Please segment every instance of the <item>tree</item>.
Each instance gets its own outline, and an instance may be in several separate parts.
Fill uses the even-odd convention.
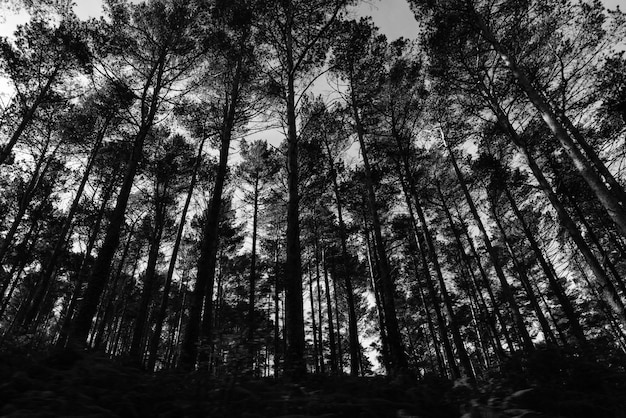
[[[340,276],[343,275],[343,280],[348,308],[348,330],[350,361],[350,374],[354,376],[358,375],[360,366],[359,362],[360,348],[357,324],[356,305],[353,287],[352,263],[353,259],[348,251],[348,233],[344,217],[344,205],[343,198],[339,185],[339,171],[343,169],[343,163],[341,157],[348,147],[349,131],[344,121],[343,108],[329,110],[321,99],[316,99],[305,114],[308,120],[306,124],[306,136],[318,143],[321,148],[326,170],[326,175],[332,182],[332,188],[337,217],[337,231],[341,245]]]
[[[129,355],[140,363],[143,356],[143,343],[146,333],[145,329],[148,322],[149,308],[153,298],[154,288],[157,282],[157,265],[160,252],[161,242],[172,221],[170,214],[174,206],[177,188],[180,189],[180,178],[186,164],[190,159],[190,146],[181,135],[175,135],[170,138],[157,137],[162,136],[168,136],[168,131],[162,132],[157,131],[155,141],[158,148],[153,154],[152,158],[146,163],[153,178],[153,194],[151,198],[153,207],[149,254],[144,274],[142,294],[136,320]]]
[[[206,138],[202,137],[198,146],[198,151],[193,163],[191,170],[191,175],[185,200],[178,225],[163,290],[162,296],[156,316],[154,331],[150,339],[148,360],[147,365],[148,370],[154,370],[156,364],[158,347],[161,341],[162,328],[165,320],[172,285],[173,277],[187,219],[187,215],[195,188],[197,183],[202,161],[202,155]]]
[[[354,22],[344,22],[343,31],[348,38],[334,48],[334,63],[336,74],[348,82],[347,104],[350,110],[363,162],[366,186],[367,200],[369,208],[380,270],[386,333],[389,346],[389,372],[393,374],[402,373],[406,367],[406,360],[395,309],[395,289],[390,275],[391,270],[382,235],[382,229],[374,186],[374,180],[366,141],[368,112],[367,103],[375,97],[377,85],[371,80],[378,80],[381,72],[385,64],[383,60],[385,56],[387,46],[384,36],[377,35],[375,29],[368,21]]]
[[[7,76],[15,90],[16,96],[7,110],[16,121],[3,127],[8,130],[8,138],[0,153],[0,165],[9,161],[13,148],[36,117],[39,109],[49,104],[62,101],[65,95],[63,91],[64,83],[76,72],[91,72],[92,54],[87,42],[86,25],[80,22],[74,14],[66,14],[58,26],[51,25],[46,19],[38,18],[17,29],[14,44],[4,37],[0,41],[0,72]]]
[[[213,10],[215,22],[215,35],[220,41],[213,52],[220,72],[218,79],[220,83],[216,88],[214,101],[207,103],[209,110],[208,114],[209,120],[199,122],[206,123],[211,127],[205,134],[217,136],[219,147],[219,158],[214,185],[203,234],[196,279],[190,310],[190,316],[185,333],[180,363],[183,368],[192,369],[196,362],[198,338],[201,342],[210,341],[212,337],[213,293],[217,253],[219,242],[218,225],[219,227],[223,191],[228,171],[228,159],[231,141],[235,131],[245,125],[250,115],[252,95],[248,95],[255,78],[256,55],[253,44],[252,15],[251,5],[244,1],[220,5],[224,8]]]
[[[302,276],[299,222],[299,204],[300,196],[298,188],[299,181],[297,112],[298,94],[302,95],[306,91],[306,87],[301,87],[323,62],[326,54],[326,41],[331,33],[331,29],[340,13],[348,4],[349,0],[318,0],[312,1],[288,0],[283,2],[264,4],[260,21],[261,33],[269,48],[268,70],[271,85],[277,90],[285,112],[282,120],[287,129],[287,183],[288,187],[287,222],[286,300],[287,354],[285,361],[285,371],[296,378],[305,373],[304,348],[305,349],[302,286]]]
[[[139,68],[131,77],[136,77],[137,85],[132,87],[138,90],[137,112],[133,115],[136,121],[132,135],[133,148],[117,198],[115,208],[110,218],[105,237],[90,275],[82,304],[74,319],[70,339],[80,346],[86,342],[99,299],[106,285],[111,267],[111,263],[119,242],[120,228],[124,221],[126,210],[134,179],[142,159],[143,148],[146,140],[154,127],[155,119],[173,85],[182,81],[201,55],[203,46],[199,42],[204,38],[196,24],[195,11],[192,6],[175,1],[155,0],[148,4],[132,6],[122,3],[110,4],[111,22],[109,26],[112,48],[118,48],[115,58],[123,62],[134,62],[130,69]]]
[[[240,144],[243,161],[238,167],[238,175],[251,190],[247,190],[244,195],[244,201],[252,206],[252,241],[249,280],[248,322],[248,336],[247,340],[250,372],[254,375],[256,345],[255,340],[255,332],[258,320],[255,318],[256,304],[255,298],[257,285],[257,253],[259,206],[267,185],[279,171],[278,161],[275,154],[268,147],[266,141],[255,141],[249,144],[244,140]]]
[[[64,123],[66,129],[64,134],[74,140],[85,137],[89,137],[92,131],[96,132],[94,142],[81,179],[64,223],[51,255],[42,271],[37,290],[24,320],[23,326],[28,327],[38,314],[41,302],[47,292],[56,266],[59,261],[60,255],[67,243],[67,237],[73,222],[93,167],[105,137],[121,111],[130,107],[134,99],[133,95],[126,85],[113,82],[87,99],[83,108],[75,110]]]

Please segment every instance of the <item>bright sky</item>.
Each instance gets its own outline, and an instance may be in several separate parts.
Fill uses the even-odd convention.
[[[357,14],[365,16],[368,15],[372,16],[376,25],[392,40],[402,36],[409,38],[413,38],[417,36],[417,25],[406,0],[368,0],[358,8]],[[75,10],[78,16],[82,19],[101,16],[102,10],[102,0],[74,0],[76,5]],[[11,16],[9,19],[0,17],[0,36],[6,36],[11,34],[17,25],[27,21],[27,16],[24,14],[16,16]],[[138,4],[139,0],[131,0],[131,2]]]
[[[371,15],[375,23],[387,37],[391,40],[395,39],[401,36],[408,38],[416,38],[418,27],[412,13],[406,0],[366,0],[363,4],[359,5],[357,13],[360,15]],[[83,19],[100,16],[102,12],[102,0],[74,0],[76,6],[75,10],[78,16]],[[17,25],[26,22],[27,18],[24,14],[19,16],[12,16],[8,18],[0,16],[0,36],[5,36],[11,34]],[[609,9],[615,9],[619,4],[623,4],[623,0],[603,0],[604,5]],[[131,2],[137,3],[140,0],[131,0]]]
[[[410,37],[414,37],[418,34],[413,15],[406,0],[369,0],[364,4],[359,7],[359,14],[372,16],[375,22],[390,39],[394,39],[401,36]],[[102,0],[75,0],[77,15],[82,18],[95,17],[100,15],[102,7]],[[138,0],[130,0],[133,2],[138,2]]]
[[[412,12],[406,0],[366,0],[363,4],[358,7],[358,14],[364,16],[368,15],[372,16],[374,23],[380,28],[381,32],[386,34],[390,41],[402,36],[411,39],[416,38],[418,28]],[[98,16],[101,12],[101,0],[75,0],[76,5],[76,13],[82,18]],[[603,0],[604,5],[609,9],[615,9],[619,4],[623,4],[623,0]],[[138,0],[130,0],[133,2],[138,2]]]

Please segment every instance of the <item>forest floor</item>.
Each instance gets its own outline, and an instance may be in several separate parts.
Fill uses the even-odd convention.
[[[453,417],[476,418],[525,417],[626,417],[626,375],[621,367],[575,359],[548,350],[530,361],[515,361],[474,388],[432,376],[413,381],[374,377],[360,377],[309,375],[297,383],[278,379],[212,378],[203,373],[162,372],[150,373],[98,353],[80,353],[64,351],[40,356],[22,352],[0,353],[0,417],[160,417],[164,418],[227,417],[257,418],[264,417],[298,418],[311,417],[329,418],[333,417],[368,418],[372,417],[424,418]]]

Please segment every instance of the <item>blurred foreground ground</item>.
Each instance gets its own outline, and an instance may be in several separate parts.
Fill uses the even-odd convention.
[[[269,379],[252,379],[231,376],[217,379],[200,372],[189,373],[165,372],[153,374],[97,353],[80,353],[67,351],[36,355],[21,353],[3,353],[0,357],[0,417],[155,417],[171,418],[198,417],[284,417],[345,417],[349,418],[392,417],[454,417],[475,418],[526,417],[626,417],[626,375],[621,366],[587,361],[555,351],[542,350],[529,359],[511,360],[510,365],[487,379],[475,389],[437,377],[426,377],[420,380],[368,377],[358,378],[311,375],[299,382]]]

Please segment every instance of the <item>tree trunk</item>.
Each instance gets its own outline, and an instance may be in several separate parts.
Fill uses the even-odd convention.
[[[496,211],[495,205],[492,201],[491,206],[493,218],[502,236],[503,241],[507,249],[513,263],[513,267],[517,273],[521,283],[525,290],[529,301],[536,314],[538,320],[544,335],[544,337],[548,344],[556,345],[556,338],[550,327],[548,322],[539,304],[525,269],[519,262],[508,237],[508,235]]]
[[[281,351],[280,336],[280,294],[278,276],[279,278],[279,251],[278,228],[278,224],[277,222],[274,246],[275,244],[274,255],[274,308],[274,359],[273,363],[274,369],[274,376],[275,380],[279,377],[279,373],[281,369],[280,364],[280,355]]]
[[[505,186],[504,191],[510,204],[541,267],[547,279],[550,286],[561,306],[571,328],[572,334],[583,348],[587,346],[587,341],[582,327],[579,321],[579,315],[575,310],[573,305],[553,272],[553,268],[546,259],[538,243],[523,216],[508,187]]]
[[[318,330],[318,340],[320,363],[320,369],[321,373],[326,373],[325,355],[323,333],[323,314],[322,297],[320,279],[319,263],[317,251],[316,247],[315,259],[316,263],[316,276],[315,274],[316,282],[317,293],[318,311],[318,321],[319,325]]]
[[[434,285],[428,263],[427,255],[420,240],[417,221],[414,214],[413,203],[407,189],[406,184],[401,175],[400,178],[408,210],[414,237],[414,241],[408,236],[409,251],[415,259],[415,254],[419,253],[421,257],[423,271],[428,291],[431,298],[431,303],[433,306],[441,340],[444,347],[444,352],[453,378],[460,377],[460,371],[457,365],[452,348],[448,339],[447,329],[444,317],[441,311],[439,298]],[[445,373],[442,360],[438,351],[436,336],[433,325],[431,331],[437,354],[438,360],[440,360],[441,371]],[[431,323],[430,315],[422,289],[420,288],[420,292],[430,325]],[[419,271],[417,259],[413,261],[416,269],[416,275]],[[416,202],[415,206],[418,206]]]
[[[567,231],[570,236],[583,256],[594,275],[595,279],[599,286],[603,298],[607,302],[622,324],[626,325],[626,309],[618,294],[613,284],[589,247],[582,236],[576,225],[555,193],[531,154],[524,141],[518,134],[501,107],[494,97],[490,95],[488,90],[484,84],[480,84],[485,95],[498,119],[499,123],[519,150],[526,156],[527,163],[539,185],[546,195],[555,211],[561,224]]]
[[[375,251],[372,247],[371,240],[369,234],[370,234],[365,216],[363,216],[364,220],[364,234],[366,242],[366,254],[370,276],[371,287],[375,297],[375,303],[378,316],[378,323],[381,339],[382,357],[384,365],[387,370],[390,368],[389,361],[389,352],[387,336],[385,328],[385,321],[383,304],[384,303],[380,295],[379,286],[378,284],[380,275],[378,268],[378,264],[375,260]]]
[[[567,154],[578,171],[602,204],[623,235],[626,236],[626,209],[620,205],[620,199],[611,192],[583,155],[557,116],[554,110],[540,92],[536,89],[513,57],[497,39],[482,17],[473,8],[469,11],[476,17],[474,21],[482,35],[500,57],[530,101],[539,112],[548,127],[559,141]],[[560,119],[565,121],[573,136],[583,143],[586,141],[564,114]]]
[[[203,232],[200,254],[197,267],[197,277],[192,297],[188,322],[181,350],[180,367],[186,370],[194,370],[198,353],[198,343],[203,344],[210,343],[212,336],[213,296],[216,262],[219,243],[219,229],[222,201],[222,196],[225,183],[228,165],[228,157],[235,121],[239,97],[243,63],[243,57],[240,57],[237,62],[235,72],[222,123],[220,135],[220,144],[219,163],[210,203],[207,212],[207,217]],[[204,319],[202,319],[203,302],[204,300]],[[204,325],[201,330],[201,323]]]
[[[354,89],[351,89],[351,106],[364,167],[367,198],[368,206],[371,218],[375,244],[379,265],[381,289],[385,319],[385,326],[389,348],[390,362],[389,375],[402,374],[407,368],[407,363],[397,318],[395,306],[395,291],[382,235],[381,226],[372,176],[364,134],[356,99],[354,95]]]
[[[46,82],[44,86],[33,103],[24,114],[18,126],[7,143],[0,152],[0,165],[2,165],[8,158],[13,148],[35,116],[35,114],[39,107],[43,102],[56,78],[58,74],[58,69],[55,69]]]
[[[418,289],[419,299],[424,310],[427,321],[427,325],[433,344],[433,348],[440,376],[447,377],[444,361],[441,355],[441,351],[434,322],[429,308],[426,299],[421,283],[419,281],[419,265],[416,254],[418,251],[415,244],[408,235],[407,239],[416,274],[416,284]]]
[[[129,231],[127,240],[119,262],[118,268],[112,283],[108,298],[104,296],[103,300],[107,300],[103,318],[93,343],[93,347],[97,349],[101,346],[106,325],[111,319],[113,304],[117,291],[118,283],[123,273],[130,247],[135,238],[133,234],[134,224],[130,231]],[[139,245],[135,255],[135,260],[139,260],[141,249]]]
[[[579,221],[584,227],[587,232],[587,236],[597,250],[602,261],[603,267],[612,274],[619,289],[626,298],[626,285],[622,277],[618,271],[614,263],[612,262],[603,245],[600,241],[595,232],[587,220],[579,204],[568,187],[564,186],[560,189],[563,189],[566,201],[569,202],[569,206],[573,209]]]
[[[158,185],[155,185],[155,214],[153,232],[150,241],[150,245],[143,286],[139,307],[133,331],[129,355],[134,360],[140,363],[145,354],[144,352],[146,333],[146,325],[148,321],[149,311],[150,306],[153,299],[154,288],[157,279],[156,270],[165,220],[165,211],[167,210],[164,198],[167,192],[167,181],[164,185],[163,195],[160,195]]]
[[[310,305],[311,309],[312,329],[314,348],[313,346],[314,362],[315,372],[318,373],[320,372],[320,356],[318,340],[317,333],[318,332],[315,315],[314,296],[312,283],[313,281],[313,277],[310,270],[310,264],[309,266],[309,283]],[[322,358],[322,365],[323,363],[323,356]]]
[[[347,248],[347,237],[345,225],[343,218],[343,208],[339,186],[329,143],[326,137],[324,137],[331,177],[333,182],[333,187],[339,227],[338,231],[341,244],[341,251],[344,268],[342,272],[344,276],[344,282],[346,290],[346,300],[348,307],[348,331],[350,358],[350,376],[357,376],[359,372],[359,359],[360,345],[358,337],[357,321],[353,290],[352,283],[351,268],[349,264],[350,259]]]
[[[285,293],[287,351],[285,357],[285,373],[289,376],[297,379],[306,373],[306,366],[304,356],[305,346],[303,308],[301,259],[299,213],[299,204],[300,198],[298,186],[299,181],[298,144],[296,121],[295,80],[291,32],[291,27],[287,32],[287,70],[288,74],[286,98],[287,140],[287,169],[288,173],[287,186],[288,192],[287,215],[286,248],[286,272]]]
[[[2,290],[0,294],[3,298],[0,304],[0,319],[2,319],[11,300],[14,292],[20,282],[20,278],[28,263],[28,257],[21,257],[21,263],[14,265],[10,272],[6,277]],[[38,241],[37,237],[40,227],[35,223],[33,223],[22,243],[25,247],[25,253],[29,253],[33,251],[36,246]],[[10,287],[8,292],[5,297],[5,291],[8,286]],[[29,245],[28,243],[32,238],[32,241]],[[13,275],[15,277],[12,281]]]
[[[33,174],[25,190],[23,195],[18,204],[17,212],[14,217],[10,227],[5,236],[0,247],[0,264],[2,264],[5,257],[27,211],[30,205],[34,193],[50,167],[50,163],[58,150],[59,143],[49,155],[46,155],[50,141],[49,136],[43,151],[37,160]]]
[[[73,322],[69,335],[70,342],[75,345],[84,345],[87,340],[97,308],[100,297],[106,286],[111,268],[111,264],[119,242],[121,229],[125,221],[125,213],[135,177],[142,157],[143,146],[153,124],[159,105],[159,95],[163,85],[163,77],[167,54],[165,49],[161,54],[158,61],[152,69],[147,80],[142,103],[142,117],[140,129],[134,139],[131,157],[126,169],[123,182],[119,193],[114,211],[111,215],[104,241],[90,275],[82,303]],[[147,88],[152,82],[152,77],[156,77],[151,97],[148,100]]]
[[[490,256],[497,276],[500,282],[503,294],[509,305],[510,310],[512,313],[525,350],[530,352],[535,348],[527,329],[511,288],[505,276],[496,252],[492,245],[483,223],[479,215],[461,172],[456,161],[452,147],[445,139],[443,131],[441,131],[443,141],[448,150],[451,162],[458,180],[476,224],[481,232],[486,250]]]
[[[332,374],[337,374],[338,370],[337,352],[337,348],[334,330],[333,316],[331,298],[331,292],[329,283],[327,259],[326,256],[326,249],[322,247],[322,260],[324,280],[325,290],[325,295],[327,311],[329,343],[330,347],[330,365]],[[318,268],[318,274],[319,272],[319,266]]]
[[[49,258],[47,263],[44,268],[34,297],[29,310],[23,323],[23,327],[28,327],[37,315],[40,306],[46,295],[57,263],[62,250],[65,246],[67,241],[67,236],[72,224],[81,199],[97,155],[99,151],[112,117],[108,117],[104,122],[102,128],[98,131],[93,148],[71,206],[58,237],[52,253]]]
[[[455,204],[457,215],[461,223],[462,230],[467,241],[473,257],[476,261],[482,279],[482,283],[486,290],[492,305],[493,312],[501,326],[501,331],[508,346],[508,350],[512,353],[515,349],[507,324],[498,305],[499,305],[484,267],[473,240],[469,233],[468,227],[462,219],[458,206]],[[497,335],[494,337],[498,338]]]
[[[250,373],[254,375],[254,366],[256,345],[254,337],[256,328],[255,311],[256,274],[257,244],[258,214],[259,186],[259,173],[256,174],[254,186],[253,215],[252,239],[251,260],[249,283],[249,298],[248,321],[248,352]]]
[[[74,276],[75,286],[63,317],[63,322],[56,345],[60,348],[65,346],[71,327],[72,321],[82,290],[86,277],[86,266],[90,257],[100,231],[100,227],[105,214],[105,210],[113,192],[115,181],[111,180],[104,189],[104,194],[102,198],[97,217],[93,225],[86,248],[79,267]]]
[[[181,215],[171,256],[162,297],[155,321],[155,328],[150,341],[147,369],[154,372],[158,349],[160,341],[163,324],[165,320],[169,300],[169,296],[178,254],[180,247],[186,222],[187,214],[197,181],[197,176],[204,146],[206,138],[203,137],[199,146],[186,198]]]
[[[478,287],[476,278],[472,270],[472,266],[463,246],[460,234],[454,222],[441,188],[439,181],[435,180],[438,193],[445,213],[456,241],[459,252],[472,278],[473,288],[480,299],[481,303],[477,303],[493,336],[494,350],[499,360],[503,360],[506,356],[500,340],[498,336],[498,332],[495,321],[492,314],[488,310],[486,302],[482,293]],[[494,310],[498,309],[494,304]]]
[[[333,258],[331,258],[331,272],[333,279],[333,294],[334,304],[336,308],[335,315],[336,326],[335,328],[337,332],[336,344],[337,348],[337,356],[338,370],[339,374],[343,374],[343,355],[342,348],[341,333],[340,312],[338,303],[337,282],[334,278],[337,277],[335,262]],[[325,284],[328,290],[328,283]],[[325,273],[326,277],[327,275],[326,271]]]
[[[442,334],[448,331],[452,333],[454,343],[461,368],[460,371],[457,365],[456,361],[450,349],[446,348],[447,352],[449,349],[448,358],[454,379],[462,376],[469,378],[472,383],[475,384],[475,378],[469,357],[465,348],[449,293],[442,273],[433,239],[429,228],[420,202],[417,195],[415,186],[411,184],[411,188],[414,193],[413,196],[413,205],[417,213],[420,224],[421,231],[426,244],[426,249],[438,279],[439,287],[439,291],[442,296],[449,322],[446,324],[443,316],[438,319]],[[428,267],[428,261],[425,254],[423,254],[423,262],[426,279],[432,281],[428,288],[431,292],[431,296],[435,296],[435,291]],[[439,304],[438,299],[432,298],[438,309]],[[405,158],[405,170],[408,170],[408,162]],[[410,175],[410,171],[406,171],[405,175]],[[400,170],[398,174],[402,177]],[[408,182],[412,183],[411,178]],[[401,150],[402,154],[406,154]],[[404,185],[404,180],[401,179]]]

